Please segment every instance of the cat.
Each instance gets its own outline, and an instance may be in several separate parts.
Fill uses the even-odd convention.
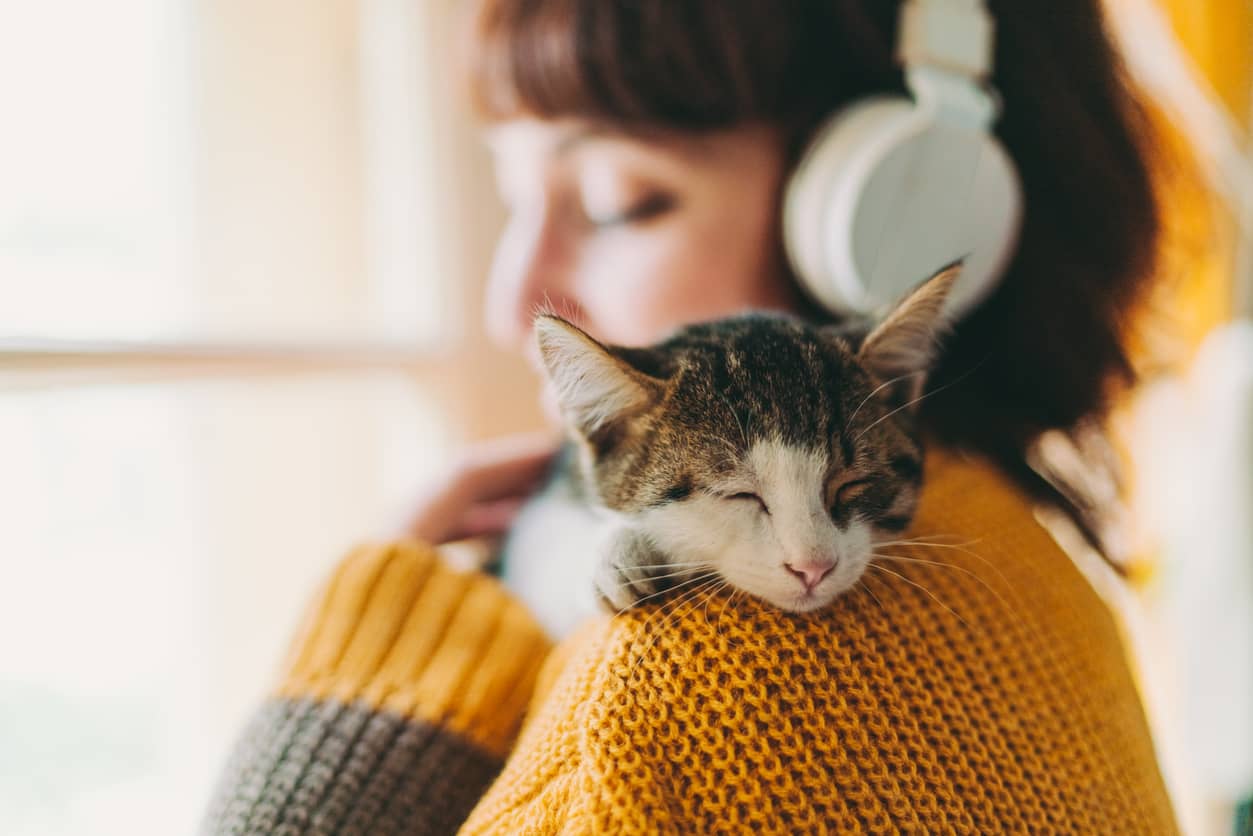
[[[878,321],[816,326],[784,314],[752,313],[686,327],[652,348],[606,346],[560,316],[542,313],[534,324],[540,352],[576,455],[568,459],[560,488],[570,502],[587,504],[604,522],[596,559],[592,580],[601,605],[618,613],[701,576],[715,577],[787,611],[804,612],[820,609],[857,583],[868,565],[876,542],[899,537],[912,521],[923,477],[923,448],[914,410],[946,324],[942,309],[961,267],[953,264],[921,284]],[[563,536],[549,530],[549,544]]]

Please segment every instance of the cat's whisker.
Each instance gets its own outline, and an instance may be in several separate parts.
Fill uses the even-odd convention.
[[[698,584],[684,591],[672,600],[662,601],[656,610],[650,614],[641,625],[641,631],[645,631],[654,619],[667,612],[666,607],[673,607],[677,602],[686,598],[689,594],[702,588],[705,584],[713,582],[715,576],[714,573],[709,573],[653,594],[647,597],[651,598],[670,593],[696,582]],[[641,600],[632,605],[633,608],[646,599]]]
[[[692,591],[701,588],[704,584],[712,582],[718,577],[717,571],[710,571],[692,577],[639,599],[631,605],[628,609],[636,607],[650,600],[664,596],[668,593],[673,593],[679,590],[683,589],[683,594],[677,597],[682,598]],[[658,612],[674,602],[663,601]],[[683,588],[690,587],[690,589]]]
[[[737,599],[741,596],[746,594],[742,589],[732,586],[732,591],[730,595],[723,600],[722,605],[719,611],[717,629],[717,635],[720,639],[723,635],[721,627],[722,618],[728,607],[733,607]]]
[[[681,569],[681,570],[669,573],[659,574],[649,574],[646,579],[650,581],[661,580],[677,577],[682,577],[691,573],[693,569]],[[637,581],[627,580],[615,585],[614,588],[618,589],[627,588],[633,586]],[[677,587],[669,586],[663,592]],[[698,566],[708,567],[708,564],[698,564]]]
[[[668,607],[674,606],[677,602],[686,598],[694,590],[688,590],[671,601],[663,601],[659,607],[640,623],[639,632],[640,637],[647,637],[654,632],[650,628],[655,619],[668,612]],[[627,672],[628,678],[634,670],[635,666],[651,647],[661,632],[657,631],[652,637],[647,647],[633,658]],[[698,585],[695,590],[701,589]],[[663,626],[666,621],[663,617]]]
[[[720,436],[717,436],[713,438],[722,445],[729,455],[728,461],[733,463],[739,460],[742,455],[742,450],[729,440]]]
[[[650,653],[662,636],[666,634],[673,623],[679,621],[693,611],[701,602],[700,593],[705,592],[714,581],[710,581],[696,587],[674,603],[659,626],[654,629],[654,634],[648,645],[637,657],[633,665],[632,670]]]
[[[913,540],[893,541],[878,541],[873,543],[874,546],[897,546],[910,548],[915,547],[945,549],[961,552],[986,562],[988,560],[965,546],[977,544],[978,540],[962,544],[953,544],[916,539]],[[994,566],[988,561],[989,566]]]
[[[899,412],[912,406],[927,398],[940,393],[962,382],[986,363],[988,357],[986,357],[969,370],[948,383],[933,390],[924,393],[918,397],[890,411],[873,422],[860,433],[852,442],[857,443],[863,436],[880,423]]]
[[[708,593],[704,599],[705,608],[704,611],[704,616],[707,624],[708,621],[708,604],[711,596],[717,593],[718,590],[725,586],[725,580],[720,580],[712,584],[711,584],[707,591]]]
[[[895,560],[904,562],[952,569],[972,577],[997,598],[998,602],[1009,612],[1018,616],[1019,612],[1016,607],[1011,606],[1008,600],[990,584],[976,573],[965,568],[954,564],[878,552],[872,552],[873,557]],[[1005,581],[1003,575],[1001,581]]]
[[[913,406],[931,396],[937,394],[954,385],[957,381],[930,391],[926,392],[911,400],[891,410],[877,419],[859,433],[853,440],[854,445],[858,441],[879,424],[900,412]]]
[[[706,560],[700,560],[696,561],[679,561],[647,564],[649,568],[659,568],[657,569],[672,568],[707,567],[711,564]]]
[[[727,586],[732,588],[730,594],[723,598],[718,612],[717,621],[715,627],[715,635],[718,639],[722,639],[722,620],[730,601],[733,600],[739,590],[732,586],[728,582]]]
[[[689,597],[687,609],[681,614],[677,612],[677,606],[672,616],[672,620],[677,621],[694,613],[703,601],[707,605],[711,596],[716,590],[716,583],[712,581],[696,588],[697,594]],[[658,639],[664,632],[664,630],[658,632]],[[703,598],[698,593],[704,593]]]
[[[710,579],[686,592],[673,602],[665,602],[659,607],[658,611],[650,616],[641,627],[641,633],[645,632],[644,627],[659,613],[667,612],[667,617],[663,620],[661,626],[654,631],[654,636],[647,646],[637,657],[628,671],[628,677],[632,674],[635,668],[652,649],[668,627],[672,618],[676,619],[682,617],[677,611],[686,604],[693,604],[684,613],[692,611],[694,605],[700,604],[697,595],[715,582]],[[666,611],[669,604],[670,610]]]
[[[713,596],[718,594],[730,584],[724,579],[711,589],[709,595],[706,596],[705,603],[704,618],[707,625],[709,622],[709,602]]]
[[[702,593],[708,594],[709,591],[720,579],[710,579],[704,583],[694,587],[690,594],[685,596],[683,603],[692,605],[684,612],[684,615],[688,614],[693,611],[700,603],[699,595]],[[678,611],[681,605],[677,604],[671,609],[670,618],[676,618],[680,617]],[[665,631],[663,630],[658,632],[658,636]]]
[[[748,599],[750,596],[746,590],[738,589],[731,599],[731,605],[738,607],[740,601]]]
[[[844,428],[841,432],[847,432],[852,425],[853,421],[864,405],[872,399],[879,392],[891,385],[907,378],[926,374],[926,372],[921,370],[904,374],[891,379],[883,383],[877,387],[858,405],[850,416],[846,419]]]
[[[710,572],[701,574],[685,581],[666,588],[636,600],[629,606],[618,610],[617,614],[621,615],[631,609],[651,599],[690,585],[699,581],[707,581],[717,576],[717,572]]]
[[[862,587],[872,598],[883,612],[886,616],[887,611],[882,602],[870,587],[865,576],[864,576],[858,580]]]
[[[927,595],[945,610],[955,617],[964,625],[968,628],[972,626],[954,610],[942,601],[933,593],[924,586],[899,573],[872,562],[867,564],[867,568],[874,568],[900,579],[923,592]]]
[[[995,589],[988,584],[986,580],[971,570],[956,564],[882,552],[873,551],[870,556],[877,558],[887,559],[954,570],[973,578],[990,591],[996,593]]]
[[[965,547],[966,543],[960,545],[920,540],[909,540],[905,541],[882,541],[872,542],[872,547],[897,547],[929,549],[947,549],[951,551],[956,551],[974,558],[980,561],[999,574],[999,568],[985,557]]]
[[[948,563],[901,555],[877,551],[870,552],[872,557],[887,558],[908,562],[953,569],[978,578],[976,574],[965,568],[952,563]]]
[[[648,580],[659,580],[690,574],[702,569],[708,570],[713,569],[706,562],[689,567],[682,567],[672,572],[664,573],[648,573]]]
[[[659,563],[649,563],[641,565],[640,568],[647,570],[679,569],[683,570],[712,569],[713,567],[709,561],[702,560],[700,561],[682,561]]]
[[[977,544],[981,541],[981,537],[963,544],[953,544],[925,541],[918,538],[894,541],[883,541],[872,543],[872,547],[889,546],[899,545],[908,547],[919,546],[929,548],[944,548],[961,552],[979,561],[997,575],[1006,588],[1010,589],[1014,587],[998,566],[987,558],[965,547]]]
[[[950,543],[926,539],[927,537],[934,536],[947,536],[942,535],[921,535],[917,537],[892,540],[878,541],[877,544],[886,545],[911,545],[915,544],[939,546],[949,548],[961,548],[976,545],[983,540],[978,538],[959,543]]]
[[[740,433],[741,439],[746,449],[749,446],[749,442],[747,433],[738,413],[725,393],[720,390],[716,390],[730,411],[735,420]]]

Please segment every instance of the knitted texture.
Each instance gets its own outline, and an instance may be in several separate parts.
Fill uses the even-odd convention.
[[[883,546],[880,551],[904,559],[884,559],[855,589],[821,612],[791,615],[742,596],[680,592],[662,604],[590,624],[549,659],[531,719],[499,778],[465,824],[463,834],[602,833],[626,834],[765,833],[1175,833],[1176,825],[1114,619],[1079,572],[1037,523],[1026,500],[991,466],[938,451],[928,456],[926,489],[910,538],[934,544]]]
[[[517,731],[548,643],[532,618],[496,581],[483,575],[452,572],[429,548],[409,543],[359,549],[342,562],[318,595],[291,650],[279,688],[247,727],[220,781],[216,796],[203,822],[202,832],[217,834],[446,834],[455,832],[498,771]]]

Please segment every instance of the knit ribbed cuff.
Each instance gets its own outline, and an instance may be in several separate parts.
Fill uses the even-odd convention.
[[[280,687],[254,718],[228,764],[202,831],[215,834],[398,833],[454,833],[497,772],[516,734],[549,643],[528,612],[489,576],[451,571],[430,548],[407,542],[359,549],[342,562],[312,606],[290,652]]]

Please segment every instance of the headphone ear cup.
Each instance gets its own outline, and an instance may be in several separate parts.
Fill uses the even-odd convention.
[[[1012,255],[1021,218],[1021,189],[1012,162],[997,140],[982,130],[940,121],[905,97],[879,97],[858,103],[836,114],[818,133],[789,182],[784,200],[784,238],[789,257],[807,292],[834,313],[870,313],[894,302],[941,267],[961,259],[965,267],[946,307],[951,317],[969,310],[990,292]]]
[[[865,169],[873,166],[875,150],[890,146],[912,131],[911,118],[917,113],[911,101],[902,97],[877,97],[859,102],[837,112],[818,130],[788,182],[784,200],[784,239],[788,256],[805,289],[819,302],[836,314],[864,310],[865,298],[853,265],[849,231],[837,229],[832,232],[832,219],[848,213],[841,207]]]

